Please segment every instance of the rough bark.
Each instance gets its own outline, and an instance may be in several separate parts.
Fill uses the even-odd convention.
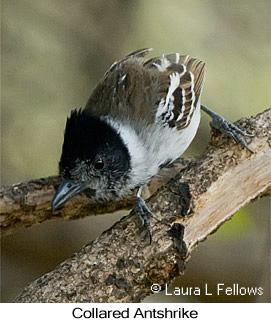
[[[189,162],[187,166],[151,197],[148,204],[162,222],[150,221],[153,228],[153,243],[149,246],[148,239],[144,239],[144,232],[139,233],[140,229],[136,220],[132,213],[118,222],[96,239],[85,246],[77,253],[65,261],[52,271],[30,284],[14,301],[21,302],[136,302],[141,300],[150,293],[150,287],[154,282],[163,286],[184,270],[185,264],[194,248],[210,234],[215,231],[239,209],[252,200],[260,196],[270,194],[271,178],[271,111],[270,109],[254,117],[240,120],[238,124],[241,129],[254,134],[255,138],[248,140],[249,146],[255,153],[250,153],[217,131],[213,131],[211,142],[203,155]],[[189,215],[184,217],[180,216],[183,212],[190,200]]]

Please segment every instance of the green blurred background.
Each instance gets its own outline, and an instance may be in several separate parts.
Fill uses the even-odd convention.
[[[1,79],[2,85],[2,185],[56,174],[60,155],[66,118],[72,108],[84,106],[94,86],[112,62],[138,48],[153,47],[152,55],[177,52],[200,58],[206,62],[206,77],[202,102],[231,121],[260,112],[270,106],[270,0],[227,1],[209,0],[147,0],[110,0],[47,0],[43,1],[27,0],[2,0],[2,53],[1,57],[2,69]],[[213,236],[199,246],[194,253],[184,276],[175,280],[173,286],[202,286],[206,283],[214,287],[218,282],[230,286],[234,283],[244,286],[260,286],[264,288],[264,295],[256,297],[238,296],[165,297],[163,293],[148,297],[145,301],[164,302],[263,302],[270,301],[270,263],[269,226],[270,200],[265,198],[241,210]],[[25,285],[52,269],[84,244],[93,239],[125,213],[106,215],[69,222],[47,223],[20,231],[1,240],[1,289],[3,302],[11,301]],[[208,116],[203,116],[198,135],[185,155],[189,156],[201,153],[209,140]]]

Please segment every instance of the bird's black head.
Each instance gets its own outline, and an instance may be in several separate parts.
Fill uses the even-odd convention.
[[[124,182],[130,167],[130,158],[128,150],[117,131],[110,126],[107,122],[91,115],[87,110],[72,110],[70,117],[67,120],[61,158],[59,164],[59,169],[64,181],[58,189],[52,202],[52,205],[54,209],[60,206],[72,197],[77,194],[88,188],[95,190],[97,199],[108,199],[107,194],[117,188],[120,182]]]

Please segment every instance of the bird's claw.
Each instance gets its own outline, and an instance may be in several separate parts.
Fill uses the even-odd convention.
[[[147,217],[150,216],[158,222],[160,222],[157,218],[150,210],[143,199],[142,198],[137,196],[135,199],[135,203],[134,210],[136,214],[140,220],[143,227],[147,230],[147,234],[149,235],[150,243],[151,245],[152,239],[152,230],[149,222]]]
[[[234,139],[237,143],[239,143],[250,152],[253,153],[253,151],[249,148],[247,144],[239,135],[241,135],[247,137],[254,137],[254,135],[247,134],[247,133],[243,131],[233,124],[227,121],[222,117],[218,115],[213,115],[212,117],[211,126],[212,126],[228,136],[229,136]]]

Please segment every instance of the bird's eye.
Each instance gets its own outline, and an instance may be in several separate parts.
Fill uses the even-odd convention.
[[[104,163],[102,159],[98,159],[94,164],[95,169],[99,170],[103,169],[104,165]]]

